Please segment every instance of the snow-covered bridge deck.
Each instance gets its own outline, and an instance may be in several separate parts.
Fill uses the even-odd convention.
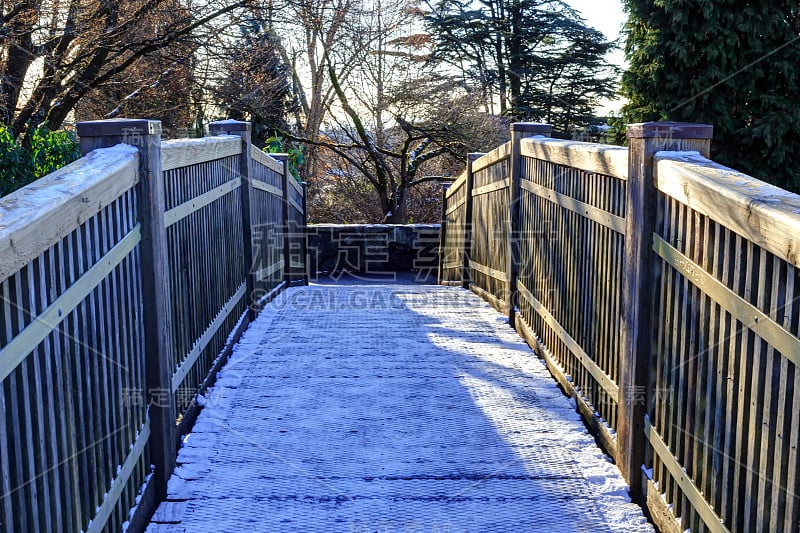
[[[352,285],[293,288],[280,295],[245,333],[211,392],[192,433],[186,438],[170,483],[168,500],[158,508],[148,531],[560,531],[651,531],[639,507],[629,502],[625,483],[584,428],[569,399],[563,396],[543,365],[498,313],[469,291],[436,285]]]

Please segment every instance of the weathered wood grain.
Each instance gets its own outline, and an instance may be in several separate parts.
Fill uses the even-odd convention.
[[[289,205],[293,208],[296,213],[302,213],[303,209],[301,203],[296,200],[297,199],[291,198],[289,200]],[[294,181],[292,177],[292,179],[290,182]],[[302,195],[302,191],[298,191],[301,193]]]
[[[634,392],[643,389],[647,391],[650,381],[649,371],[652,359],[654,317],[648,312],[655,291],[654,260],[651,244],[656,222],[657,200],[653,179],[656,152],[668,149],[679,150],[692,149],[709,154],[711,126],[698,126],[694,128],[678,127],[670,123],[647,123],[628,126],[629,152],[626,209],[626,237],[624,271],[624,281],[622,285],[622,312],[620,374],[619,385],[623,395],[619,404],[617,425],[618,439],[618,464],[624,476],[631,486],[631,496],[636,501],[643,501],[641,467],[645,459],[645,444],[642,437],[647,404],[638,401]]]
[[[147,377],[147,392],[154,394],[169,388],[170,360],[167,342],[171,332],[171,318],[168,313],[169,288],[166,271],[167,264],[166,239],[164,224],[165,196],[161,158],[160,122],[154,121],[133,121],[119,120],[112,124],[102,122],[77,124],[83,150],[115,144],[121,141],[133,143],[139,150],[138,172],[141,177],[137,193],[137,209],[142,231],[142,242],[140,258],[141,293],[143,306],[147,309],[142,321],[144,344],[142,348],[148,359],[145,365]],[[156,466],[154,480],[159,495],[166,494],[166,482],[174,467],[174,408],[172,402],[161,401],[150,409],[152,440],[149,444],[152,463]],[[96,324],[108,315],[110,293],[101,285],[102,289],[96,298],[90,294],[89,324]],[[114,386],[115,379],[104,358],[97,365],[89,365],[93,383],[107,391]],[[98,410],[103,416],[100,424],[95,426],[95,435],[114,435],[112,425],[120,424],[119,413]],[[99,471],[113,472],[122,462],[120,458],[105,454],[103,467]],[[114,405],[111,394],[107,392],[100,404]],[[100,490],[106,485],[100,478],[93,486]],[[94,242],[99,242],[99,231],[95,225]],[[114,514],[126,506],[114,504]],[[111,343],[107,346],[101,343],[101,349],[111,349]],[[103,494],[96,504],[100,505]]]
[[[585,203],[568,196],[546,188],[529,181],[522,181],[522,188],[538,196],[546,199],[560,207],[567,209],[593,221],[603,225],[621,234],[625,234],[625,222],[624,218],[615,215],[603,209],[595,207],[589,203]]]
[[[261,181],[253,181],[253,187],[261,191],[266,192],[273,195],[278,197],[282,197],[283,193],[281,189],[272,185],[265,183]]]
[[[618,385],[614,382],[612,378],[606,374],[604,370],[593,361],[580,345],[569,334],[550,313],[543,304],[536,299],[522,282],[518,280],[517,287],[520,292],[531,306],[550,327],[600,386],[604,388],[614,402],[618,402],[620,393]]]
[[[4,379],[45,339],[58,327],[62,320],[76,308],[99,285],[140,242],[140,232],[138,226],[123,239],[107,254],[81,277],[77,280],[43,311],[26,327],[0,349],[0,382]]]
[[[680,487],[683,495],[687,498],[694,508],[700,515],[709,531],[713,533],[729,533],[729,530],[704,498],[702,494],[683,469],[679,461],[672,453],[656,430],[651,425],[648,418],[645,417],[644,430],[649,442],[663,461]]]
[[[288,181],[289,186],[299,195],[302,195],[302,187],[300,184],[288,170],[288,164],[286,169],[289,178]],[[299,203],[296,204],[298,205],[297,209],[299,210],[303,209],[299,205]]]
[[[469,260],[469,267],[473,270],[481,273],[487,276],[505,283],[509,282],[508,273],[504,270],[494,269],[485,265],[483,265],[475,261]]]
[[[232,135],[220,135],[220,136],[192,139],[186,139],[162,141],[161,146],[162,170],[166,171],[184,167],[194,166],[202,163],[240,154],[242,150],[242,146],[238,136]]]
[[[463,187],[465,204],[464,215],[462,220],[463,234],[463,238],[461,242],[463,248],[460,254],[463,262],[461,278],[463,288],[468,288],[472,281],[472,277],[470,273],[470,262],[475,228],[474,199],[472,193],[474,186],[474,164],[476,160],[486,155],[482,153],[472,153],[467,155],[467,166],[465,178],[465,183]]]
[[[446,197],[443,204],[445,208],[442,213],[446,216],[451,214],[461,209],[465,204],[465,199],[461,199],[457,201],[450,203]]]
[[[509,158],[512,144],[508,143],[489,154],[477,158],[472,164],[471,204],[472,214],[470,228],[470,237],[469,260],[488,269],[470,268],[468,273],[473,284],[489,294],[501,304],[506,313],[510,307],[510,288],[508,282],[508,276],[511,232],[510,181],[511,162]],[[478,171],[473,170],[478,161],[491,164],[483,164]],[[486,272],[503,272],[503,276],[491,275]]]
[[[170,283],[176,290],[171,294],[169,309],[174,323],[169,393],[174,399],[177,411],[183,418],[193,409],[194,399],[222,349],[228,336],[246,307],[246,298],[238,298],[219,323],[220,314],[247,279],[251,261],[248,257],[251,225],[243,222],[250,203],[245,197],[254,194],[250,177],[252,159],[244,148],[250,144],[240,133],[247,133],[248,123],[226,121],[228,137],[240,143],[241,153],[187,167],[182,167],[165,172],[165,186],[170,210],[196,201],[204,204],[166,228],[168,242]],[[215,195],[212,202],[199,202],[210,194]],[[215,131],[218,123],[209,126]],[[254,286],[256,280],[250,279],[250,285]],[[224,194],[212,193],[223,189]]]
[[[467,177],[466,175],[466,171],[464,171],[450,186],[447,190],[446,195],[448,199],[461,190],[466,184]]]
[[[182,219],[203,208],[236,189],[240,187],[242,183],[242,179],[236,178],[210,190],[169,210],[164,213],[165,226],[168,227],[176,223]]]
[[[680,273],[686,279],[697,287],[706,295],[713,299],[721,308],[731,314],[732,318],[751,330],[764,340],[768,342],[771,347],[778,350],[796,366],[800,366],[800,339],[764,313],[759,306],[750,304],[747,300],[734,292],[660,237],[655,235],[653,245],[655,252]]]
[[[252,158],[256,161],[262,165],[275,172],[280,173],[282,172],[282,164],[271,156],[255,146],[253,144],[251,148],[252,152]]]
[[[276,154],[275,158],[282,163],[281,182],[281,187],[283,194],[281,205],[281,211],[280,228],[282,245],[283,265],[283,280],[287,285],[291,285],[292,277],[290,240],[289,229],[291,193],[289,182],[295,179],[290,175],[288,167],[288,154]]]
[[[5,462],[3,476],[13,488],[6,499],[15,511],[2,521],[12,529],[35,530],[84,529],[116,474],[116,465],[122,464],[135,437],[128,424],[131,417],[144,419],[145,405],[125,407],[121,398],[123,387],[143,388],[143,373],[135,373],[130,363],[143,355],[139,347],[125,341],[138,334],[141,323],[127,325],[122,317],[135,314],[141,300],[128,297],[139,283],[138,261],[139,227],[135,206],[136,190],[128,190],[0,284],[4,301],[0,309],[0,346],[15,353],[14,357],[0,356],[4,364],[20,357],[19,363],[0,379],[7,400],[4,420],[10,431],[2,432],[0,447],[11,452]],[[112,498],[107,500],[112,526],[133,503]],[[133,461],[138,469],[127,484],[140,485],[145,477],[139,459]],[[109,406],[104,411],[96,408],[100,405]]]
[[[264,153],[252,144],[252,137],[251,124],[247,122],[224,121],[209,124],[209,133],[225,132],[239,136],[241,143],[241,150],[238,163],[239,169],[239,178],[227,182],[232,188],[238,180],[243,185],[240,194],[242,258],[247,269],[245,286],[246,300],[250,320],[255,319],[255,310],[253,305],[257,299],[255,291],[254,249],[255,245],[253,237],[253,209],[254,185],[261,182],[255,179],[256,156],[254,152]],[[225,306],[227,306],[232,310],[233,306],[226,302]],[[173,390],[177,390],[174,380],[173,381]]]
[[[215,335],[217,334],[234,311],[240,309],[239,303],[247,296],[246,285],[242,284],[237,291],[222,308],[200,337],[196,341],[190,352],[186,355],[173,376],[171,382],[171,390],[173,393],[177,392],[180,386],[198,359],[212,340]]]
[[[4,280],[119,197],[138,182],[138,155],[136,149],[126,146],[118,146],[111,149],[97,150],[69,165],[36,181],[31,184],[0,199],[0,281]]]
[[[586,171],[608,175],[619,179],[626,180],[628,176],[628,149],[622,147],[540,137],[530,137],[522,140],[520,150],[522,156],[548,161],[552,163]]]
[[[607,452],[612,455],[616,455],[616,440],[609,427],[599,419],[595,410],[575,386],[573,381],[560,363],[554,358],[552,353],[534,332],[522,315],[518,315],[514,323],[515,328],[518,333],[526,342],[544,361],[548,369],[567,395],[574,399],[576,404],[576,409],[593,435],[597,438]]]
[[[511,155],[512,150],[511,143],[508,142],[486,153],[481,153],[480,156],[473,161],[472,173],[476,173],[496,165],[503,160],[507,160]]]
[[[130,450],[116,475],[112,484],[108,489],[105,497],[97,513],[92,519],[91,524],[87,529],[87,533],[98,533],[104,530],[110,518],[114,508],[122,493],[128,480],[133,473],[136,464],[144,452],[145,447],[150,437],[150,427],[148,422],[141,429]]]
[[[527,290],[519,290],[518,305],[521,314],[549,350],[549,354],[572,378],[572,385],[612,427],[616,426],[619,391],[616,384],[611,387],[602,386],[618,379],[619,302],[624,240],[622,234],[605,226],[612,225],[624,232],[624,197],[626,181],[602,174],[588,172],[539,159],[523,156],[521,170],[520,225],[518,243],[520,260],[518,289],[521,283]]]
[[[451,184],[443,186],[442,195],[442,230],[440,234],[439,261],[439,284],[463,283],[463,255],[465,251],[465,240],[467,228],[466,215],[468,198],[467,197],[467,170],[465,170],[456,181]]]
[[[684,533],[685,529],[681,527],[680,523],[672,513],[669,506],[664,500],[653,482],[649,480],[645,480],[646,486],[644,490],[645,494],[645,504],[650,512],[650,517],[655,525],[661,533]]]
[[[269,270],[269,274],[265,278],[260,275],[268,271],[269,267],[283,261],[283,240],[281,232],[283,218],[283,164],[270,156],[271,163],[278,163],[280,167],[276,172],[274,164],[268,167],[254,160],[253,175],[253,194],[252,219],[254,246],[254,256],[251,270],[256,276],[256,290],[259,295],[268,293],[277,287],[283,280],[282,270]]]
[[[654,178],[657,189],[686,205],[733,230],[750,241],[789,262],[796,267],[800,267],[800,233],[797,229],[800,225],[800,197],[774,186],[710,161],[698,153],[682,152],[663,152],[655,154],[656,164]]]
[[[508,178],[507,178],[473,189],[472,194],[473,197],[482,195],[486,194],[500,190],[507,189],[510,183]]]

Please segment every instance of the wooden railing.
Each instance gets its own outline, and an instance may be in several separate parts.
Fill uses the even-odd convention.
[[[736,531],[800,531],[800,464],[797,453],[800,442],[800,236],[800,197],[720,166],[697,154],[661,153],[655,156],[654,172],[658,218],[652,243],[658,270],[653,298],[654,331],[658,355],[652,368],[655,393],[649,400],[644,430],[649,442],[647,464],[652,470],[651,498],[661,492],[692,531],[720,519],[728,529]]]
[[[613,147],[598,148],[587,144],[553,140],[541,140],[534,143],[522,143],[519,215],[520,221],[517,245],[524,260],[515,281],[518,297],[515,303],[523,320],[519,321],[519,328],[529,327],[547,349],[539,351],[551,363],[565,389],[571,393],[578,389],[579,406],[610,453],[616,454],[614,434],[616,428],[620,396],[619,369],[619,323],[625,231],[625,197],[627,178],[627,150]]]
[[[286,165],[250,145],[249,123],[229,121],[211,124],[212,138],[161,142],[158,121],[114,120],[78,124],[84,158],[0,200],[0,507],[0,530],[35,531],[120,531],[126,521],[132,530],[141,530],[160,499],[166,494],[166,482],[174,467],[178,440],[189,428],[198,411],[196,396],[206,391],[233,344],[261,305],[289,283],[305,281],[304,253],[297,253],[291,271],[281,257],[305,225],[302,189],[286,172]]]
[[[466,172],[444,192],[440,282],[470,287],[498,308],[545,361],[631,485],[631,495],[646,506],[661,531],[796,531],[800,525],[800,368],[800,198],[709,161],[711,126],[663,123],[629,126],[629,148],[549,139],[547,125],[514,124],[511,142],[485,155],[471,154]]]

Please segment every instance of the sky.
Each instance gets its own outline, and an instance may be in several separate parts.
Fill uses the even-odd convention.
[[[613,40],[620,37],[621,30],[627,18],[622,6],[622,0],[564,0],[582,14],[588,25],[603,32],[609,40]],[[623,103],[619,100],[605,101],[602,107],[597,113],[603,115],[611,111],[617,112]],[[609,55],[609,60],[620,67],[624,67],[624,55],[621,49]],[[620,46],[624,45],[624,41],[620,40]]]

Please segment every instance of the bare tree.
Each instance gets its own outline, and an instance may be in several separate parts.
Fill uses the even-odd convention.
[[[364,9],[363,0],[269,0],[264,8],[266,20],[280,38],[281,45],[279,49],[285,63],[291,65],[293,90],[298,100],[294,130],[300,137],[314,141],[318,140],[330,107],[335,99],[335,94],[328,77],[328,67],[332,65],[339,79],[347,79],[353,71],[361,52],[359,42],[363,32],[362,17]],[[316,144],[310,143],[305,146],[306,163],[301,171],[305,181],[312,181],[320,171]]]
[[[332,90],[325,120],[328,135],[304,135],[302,129],[293,138],[330,154],[339,162],[339,170],[315,176],[321,183],[312,183],[311,196],[330,193],[330,181],[341,188],[343,183],[350,184],[357,177],[369,186],[370,201],[380,209],[380,217],[369,222],[403,223],[419,217],[409,212],[409,206],[426,204],[413,191],[439,179],[440,174],[426,171],[440,166],[433,163],[443,159],[454,161],[462,159],[471,146],[469,138],[475,131],[464,134],[464,116],[477,116],[478,100],[469,98],[451,78],[437,74],[437,66],[429,63],[429,38],[419,31],[422,19],[417,2],[406,0],[376,0],[350,12],[350,25],[359,30],[348,44],[352,69],[342,71],[342,57],[335,55],[336,49],[324,51],[322,59],[326,68],[324,81]],[[339,201],[364,205],[363,201],[340,198]],[[365,211],[365,216],[375,216]]]
[[[0,120],[11,125],[17,135],[46,122],[53,128],[58,128],[86,95],[139,64],[140,60],[179,43],[173,50],[179,53],[173,61],[191,63],[195,42],[206,40],[216,31],[212,23],[233,14],[246,5],[247,0],[213,0],[196,3],[171,0],[20,0],[15,3],[2,1],[0,27]],[[142,88],[154,84],[164,72],[157,69],[141,80]],[[115,102],[108,111],[113,110],[120,102]]]
[[[200,44],[190,35],[139,58],[126,69],[88,91],[78,102],[74,110],[76,121],[123,116],[156,119],[161,120],[164,135],[168,137],[181,137],[186,135],[188,126],[192,123],[194,116],[192,98],[197,82],[195,75],[195,53]],[[164,21],[152,15],[137,27],[139,35],[150,35],[156,31],[156,26]],[[166,0],[172,9],[163,15],[170,18],[182,17],[187,18],[188,14],[178,0]]]

